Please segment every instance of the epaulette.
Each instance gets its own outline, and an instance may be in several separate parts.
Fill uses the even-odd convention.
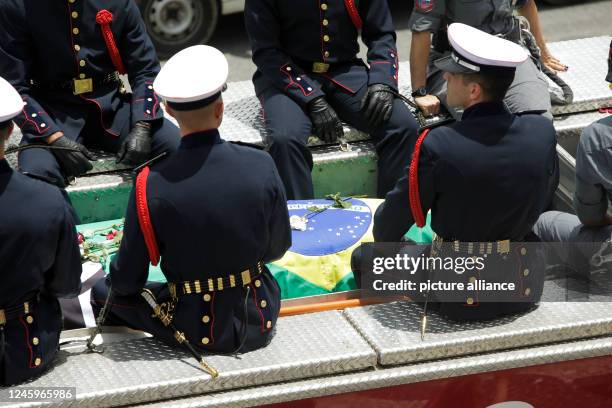
[[[231,143],[242,146],[254,148],[260,150],[264,150],[264,147],[262,146],[251,143],[239,141],[230,141],[230,143]]]
[[[444,116],[440,116],[440,119],[423,125],[419,128],[417,133],[420,134],[425,130],[430,129],[432,129],[450,124],[456,122],[456,120],[450,115],[442,115]]]
[[[142,169],[158,162],[163,159],[167,156],[167,152],[162,152],[162,153],[156,156],[145,162],[133,169],[133,171],[135,174],[139,173]]]

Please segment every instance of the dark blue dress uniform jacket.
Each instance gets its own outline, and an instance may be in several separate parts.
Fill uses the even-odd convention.
[[[153,91],[152,83],[159,70],[159,65],[154,48],[147,34],[138,9],[133,0],[74,0],[50,1],[28,0],[2,0],[0,4],[0,75],[6,79],[19,91],[27,105],[15,121],[29,140],[48,136],[58,131],[63,132],[74,141],[80,133],[90,112],[96,111],[100,128],[110,137],[118,137],[123,129],[131,128],[136,121],[152,121],[164,117],[159,102]],[[96,22],[96,14],[104,8],[113,14],[112,31],[124,65],[128,74],[133,94],[121,94],[116,83],[95,87],[94,92],[74,96],[71,91],[53,91],[37,90],[30,86],[29,80],[58,82],[82,78],[99,79],[115,71],[100,27]]]
[[[544,266],[541,248],[522,242],[539,240],[530,232],[540,214],[550,205],[559,180],[559,171],[554,127],[546,118],[531,114],[520,116],[510,114],[502,103],[481,103],[464,110],[462,121],[448,126],[433,129],[423,142],[418,167],[419,193],[423,212],[432,211],[432,228],[443,240],[479,243],[511,240],[506,254],[500,247],[485,260],[483,271],[460,274],[430,271],[420,275],[421,279],[426,279],[462,282],[467,285],[469,280],[484,279],[489,282],[514,282],[516,290],[507,293],[467,291],[433,302],[432,308],[437,308],[442,315],[455,320],[480,320],[527,311],[540,299],[544,281]],[[376,241],[399,241],[414,222],[409,201],[409,183],[407,175],[399,181],[376,212],[373,234]],[[472,256],[470,251],[452,253],[451,245],[445,244],[439,256]]]
[[[223,141],[216,129],[184,136],[177,152],[152,166],[147,185],[147,194],[150,216],[161,256],[161,268],[168,281],[176,283],[237,275],[261,261],[268,262],[281,258],[291,244],[291,233],[284,189],[271,157],[261,150]],[[150,332],[171,344],[176,344],[169,330],[150,318],[151,309],[139,299],[148,277],[149,257],[137,216],[134,192],[128,206],[121,249],[111,264],[110,276],[115,297],[112,313],[120,323]],[[190,294],[179,298],[173,321],[194,345],[206,350],[231,352],[237,348],[241,340],[245,291],[237,286],[208,294]],[[248,337],[241,351],[248,351],[265,345],[274,328],[280,307],[280,289],[274,278],[266,271],[263,276],[251,282],[248,300]],[[95,308],[99,308],[105,297],[99,285],[95,286],[92,294]],[[155,291],[160,302],[168,300],[168,290]],[[124,305],[132,305],[131,296],[139,310]]]
[[[305,106],[309,101],[324,94],[318,85],[308,77],[313,62],[327,63],[331,66],[359,62],[357,55],[359,50],[358,33],[350,18],[343,1],[315,0],[246,0],[245,17],[253,52],[253,59],[258,69],[253,79],[257,95],[271,85],[284,91],[301,106]],[[396,38],[387,0],[362,0],[358,2],[359,14],[363,22],[362,39],[368,48],[367,59],[370,66],[368,84],[386,84],[397,91],[398,57],[395,42]],[[359,75],[351,75],[350,64],[343,68],[330,70],[328,76],[338,85],[353,94],[364,85]]]
[[[13,308],[29,300],[30,304],[29,313],[20,315],[8,320],[4,328],[5,343],[0,345],[0,385],[16,384],[38,374],[51,364],[57,352],[63,317],[56,297],[71,297],[79,295],[80,285],[81,265],[76,233],[70,210],[58,189],[40,181],[32,179],[12,170],[5,160],[0,160],[0,309]]]
[[[520,116],[510,114],[501,103],[480,103],[465,110],[462,120],[451,125],[433,129],[425,139],[421,151],[418,169],[420,196],[423,212],[432,211],[432,228],[437,235],[447,240],[458,240],[466,242],[485,242],[508,239],[521,242],[529,233],[538,217],[550,204],[558,183],[559,172],[556,151],[556,134],[551,122],[536,115],[529,114]],[[398,242],[414,222],[410,208],[408,190],[409,185],[407,176],[400,180],[377,211],[375,218],[374,237],[376,241]]]

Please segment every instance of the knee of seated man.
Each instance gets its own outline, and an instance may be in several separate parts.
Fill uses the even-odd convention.
[[[18,164],[19,171],[32,177],[49,183],[61,188],[66,188],[66,181],[57,162],[49,151],[39,152],[43,149],[27,149],[19,153]]]
[[[312,132],[310,124],[307,125],[281,126],[269,128],[267,132],[266,143],[271,149],[286,149],[295,146],[307,146],[308,142],[308,139]]]
[[[394,105],[392,113],[388,121],[382,127],[387,131],[392,130],[396,133],[404,137],[416,137],[416,133],[418,128],[418,125],[415,118],[412,114],[400,100],[396,99]]]

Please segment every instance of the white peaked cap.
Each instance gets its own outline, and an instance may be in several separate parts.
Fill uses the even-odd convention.
[[[229,69],[227,60],[222,52],[213,47],[205,45],[196,45],[182,50],[170,58],[162,68],[153,85],[155,92],[162,97],[174,107],[181,104],[189,104],[200,101],[205,102],[209,98],[215,96],[224,89],[228,76]]]
[[[8,82],[4,78],[0,77],[0,123],[10,120],[17,116],[23,110],[24,103],[21,97],[14,87]]]
[[[448,37],[452,50],[451,55],[438,60],[434,63],[440,70],[456,73],[472,73],[479,72],[483,69],[494,68],[500,69],[507,68],[512,70],[527,60],[529,56],[528,52],[521,46],[508,40],[490,34],[470,26],[460,23],[453,23],[448,28]]]

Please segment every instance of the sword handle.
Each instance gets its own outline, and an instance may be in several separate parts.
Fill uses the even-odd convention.
[[[148,289],[143,289],[141,293],[141,295],[145,300],[150,307],[155,310],[159,307],[153,293]]]

